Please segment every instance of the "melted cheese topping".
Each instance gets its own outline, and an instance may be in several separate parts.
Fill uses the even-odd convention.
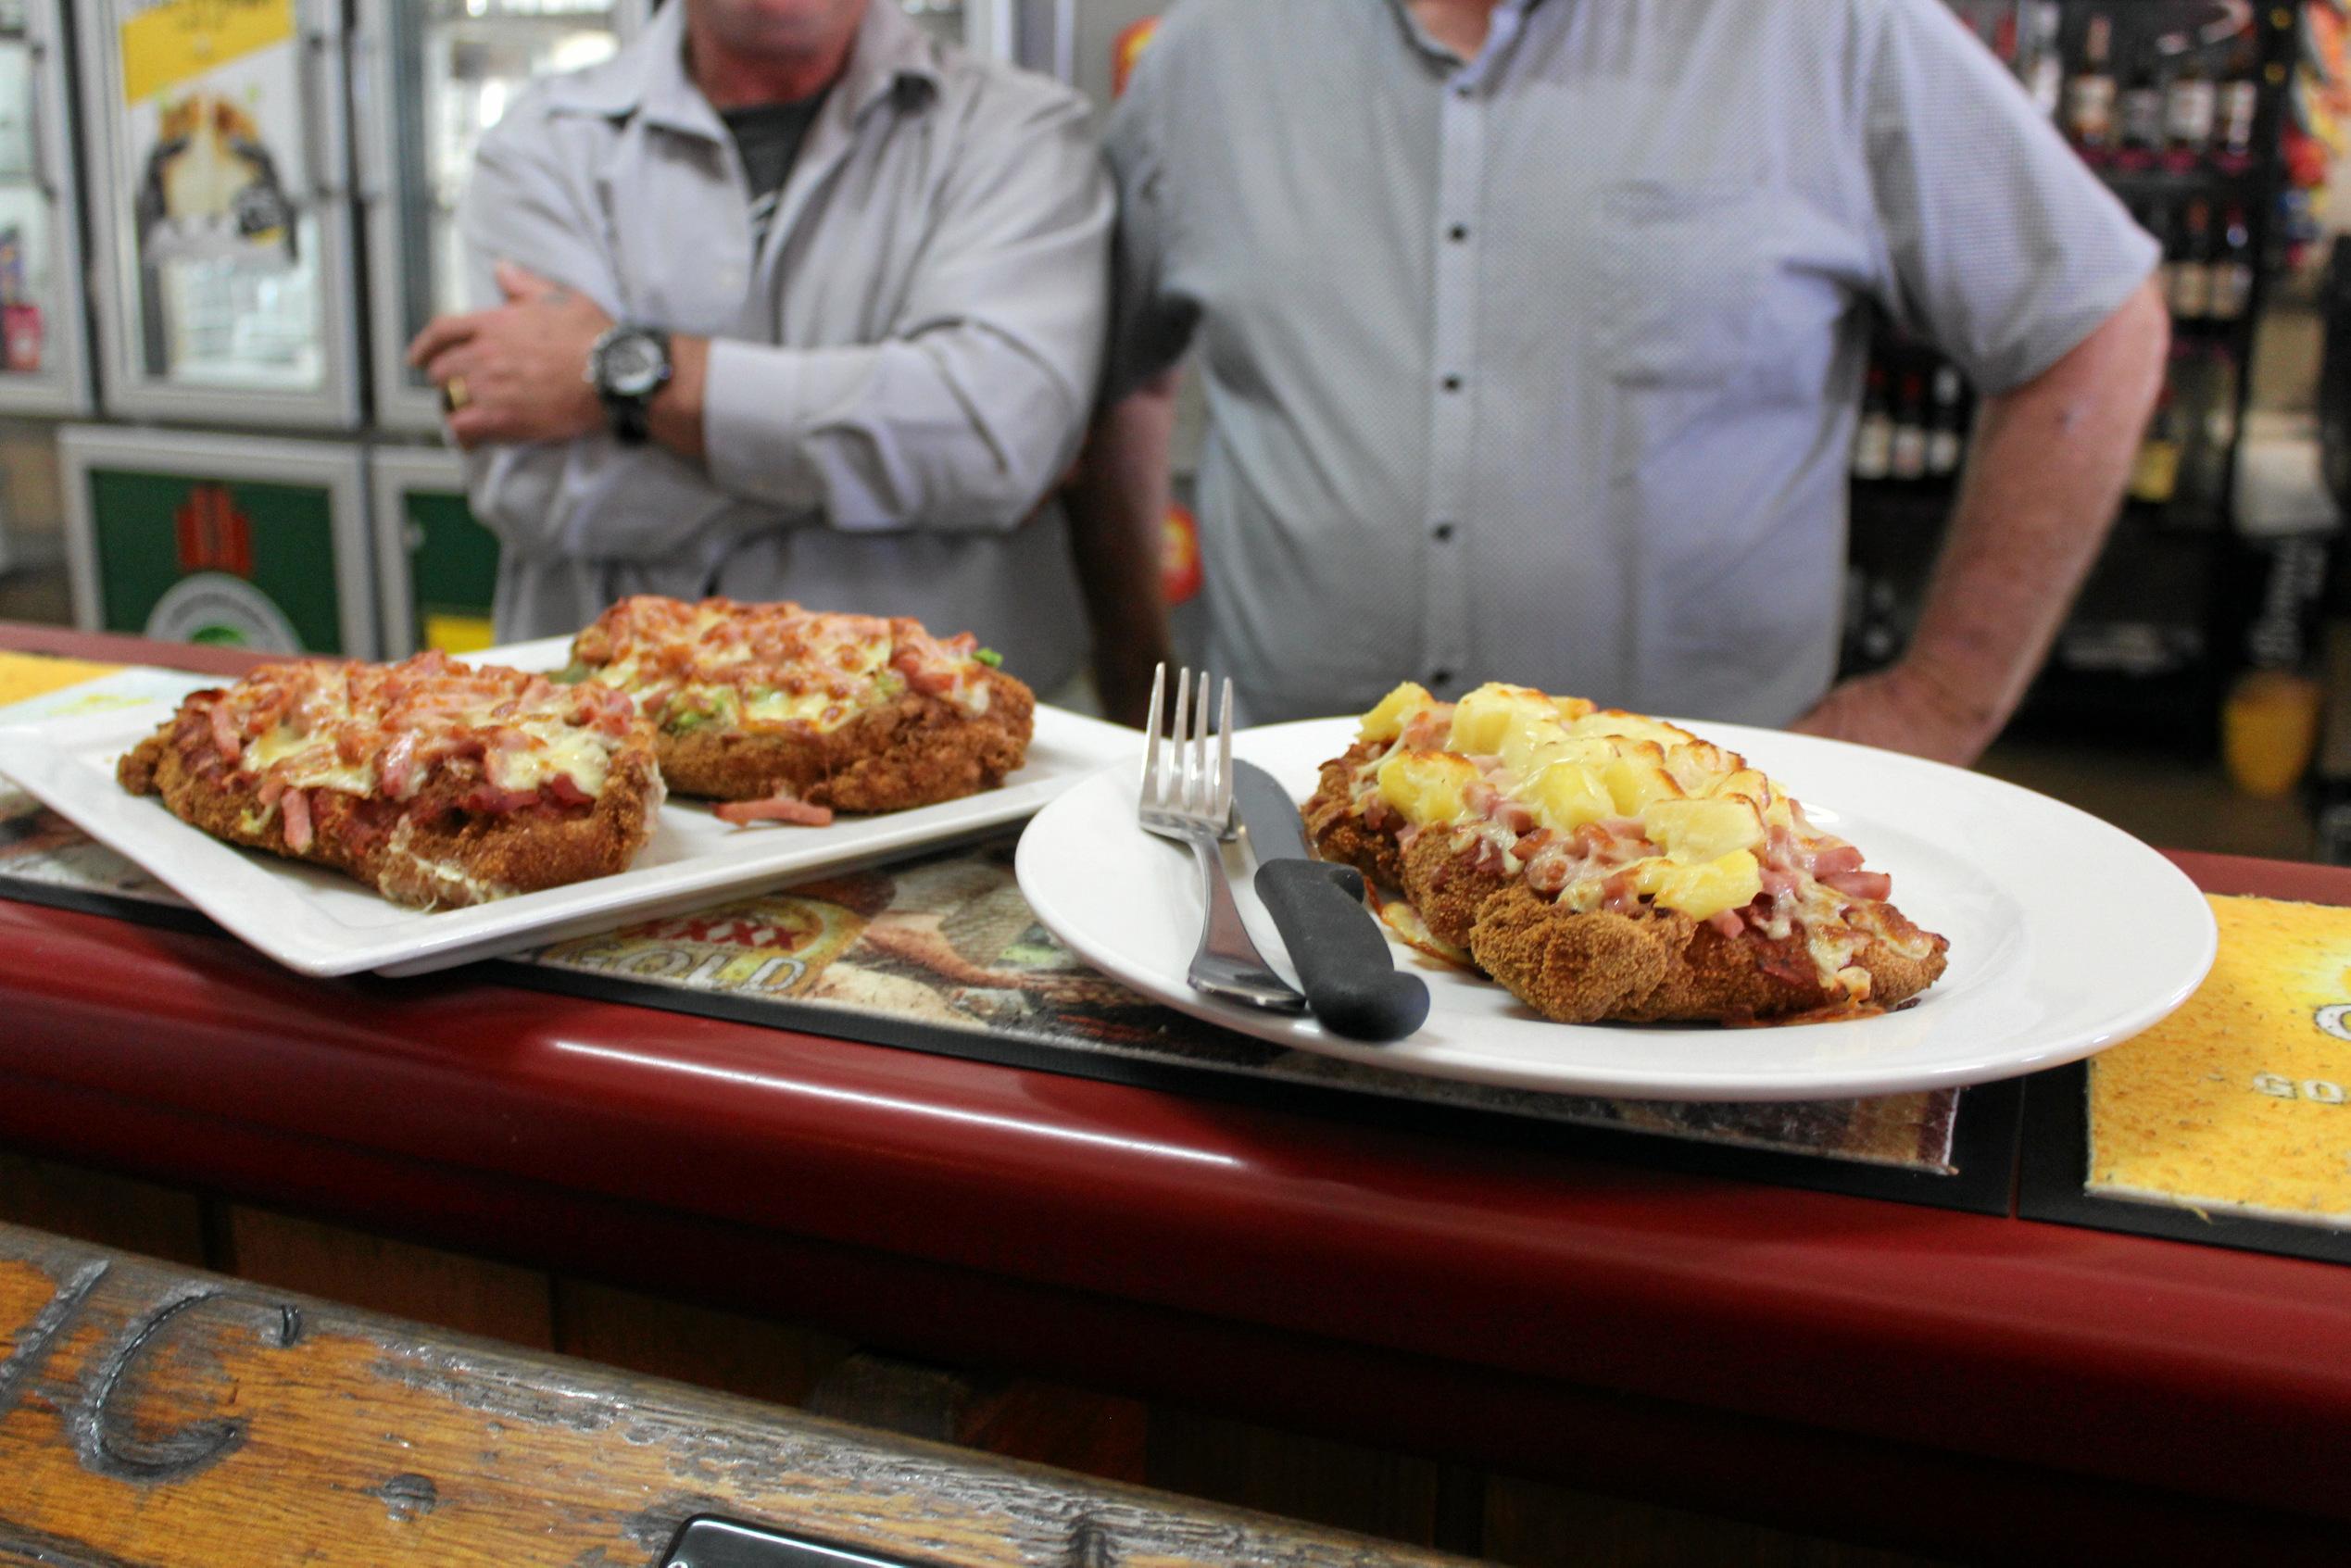
[[[1775,941],[1799,935],[1825,986],[1865,1000],[1869,976],[1852,961],[1873,936],[1917,958],[1931,950],[1931,938],[1889,931],[1883,900],[1832,884],[1881,886],[1849,844],[1810,827],[1799,803],[1738,756],[1661,721],[1520,687],[1489,684],[1451,704],[1438,703],[1424,688],[1406,684],[1365,715],[1360,738],[1375,744],[1354,780],[1358,808],[1375,798],[1414,831],[1449,831],[1540,893],[1575,910],[1666,909],[1703,922],[1729,919]]]
[[[975,717],[986,712],[993,691],[971,634],[937,639],[913,620],[811,612],[790,602],[755,605],[711,597],[698,604],[644,595],[620,602],[576,639],[572,653],[588,679],[629,693],[648,719],[674,734],[710,724],[730,728],[768,725],[830,732],[911,690],[937,696]]]
[[[277,787],[330,790],[358,797],[409,800],[437,770],[460,766],[509,796],[534,796],[560,780],[584,797],[601,795],[615,754],[633,734],[636,721],[631,706],[614,694],[561,688],[538,676],[498,668],[473,669],[434,652],[388,666],[318,662],[264,666],[216,699],[215,744],[225,734],[238,745],[233,762],[239,774]]]

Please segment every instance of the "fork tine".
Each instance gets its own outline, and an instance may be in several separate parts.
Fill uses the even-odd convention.
[[[1197,690],[1197,708],[1194,741],[1197,766],[1195,792],[1189,803],[1190,809],[1196,815],[1205,817],[1212,809],[1218,781],[1211,772],[1209,737],[1211,712],[1211,677],[1204,670],[1200,675]]]
[[[1178,809],[1188,809],[1190,795],[1190,760],[1188,747],[1191,671],[1185,665],[1179,669],[1175,702],[1171,753],[1172,776],[1162,803]]]
[[[1229,824],[1232,819],[1234,777],[1231,741],[1233,715],[1233,684],[1228,676],[1222,684],[1221,713],[1217,729],[1217,759],[1216,784],[1212,809],[1220,829]]]
[[[1156,665],[1147,720],[1147,742],[1140,791],[1141,799],[1146,806],[1158,805],[1163,782],[1161,772],[1161,753],[1166,664],[1163,661]]]

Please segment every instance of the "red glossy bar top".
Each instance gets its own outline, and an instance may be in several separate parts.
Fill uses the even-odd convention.
[[[1322,1410],[1333,1427],[1444,1451],[1501,1450],[1540,1474],[1605,1462],[1685,1486],[1754,1480],[1865,1516],[1932,1506],[1950,1541],[2014,1542],[1991,1512],[2056,1479],[2105,1500],[2035,1539],[2081,1544],[2098,1507],[2131,1512],[2154,1547],[2199,1538],[2145,1501],[2156,1492],[2224,1507],[2224,1544],[2261,1519],[2351,1520],[2351,1272],[2315,1262],[1655,1171],[1396,1131],[484,984],[462,973],[409,981],[308,981],[228,941],[0,900],[0,1141],[365,1220],[434,1240],[659,1284],[663,1248],[738,1260],[727,1277],[680,1273],[676,1289],[777,1311],[879,1322],[911,1347],[1198,1397],[1271,1416]],[[2205,886],[2351,902],[2351,872],[2179,856]]]

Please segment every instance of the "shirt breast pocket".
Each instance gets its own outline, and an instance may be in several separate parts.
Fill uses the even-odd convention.
[[[1600,194],[1600,277],[1597,349],[1609,379],[1625,385],[1720,387],[1747,374],[1757,363],[1765,291],[1769,279],[1766,207],[1760,187],[1753,182],[1639,181],[1609,184]]]

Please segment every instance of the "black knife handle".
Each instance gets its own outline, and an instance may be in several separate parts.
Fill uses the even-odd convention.
[[[1402,1038],[1420,1027],[1430,1007],[1427,987],[1418,976],[1398,972],[1380,925],[1362,901],[1363,880],[1352,867],[1285,857],[1260,865],[1253,884],[1279,931],[1315,1017],[1335,1034],[1363,1041],[1384,1042]]]

